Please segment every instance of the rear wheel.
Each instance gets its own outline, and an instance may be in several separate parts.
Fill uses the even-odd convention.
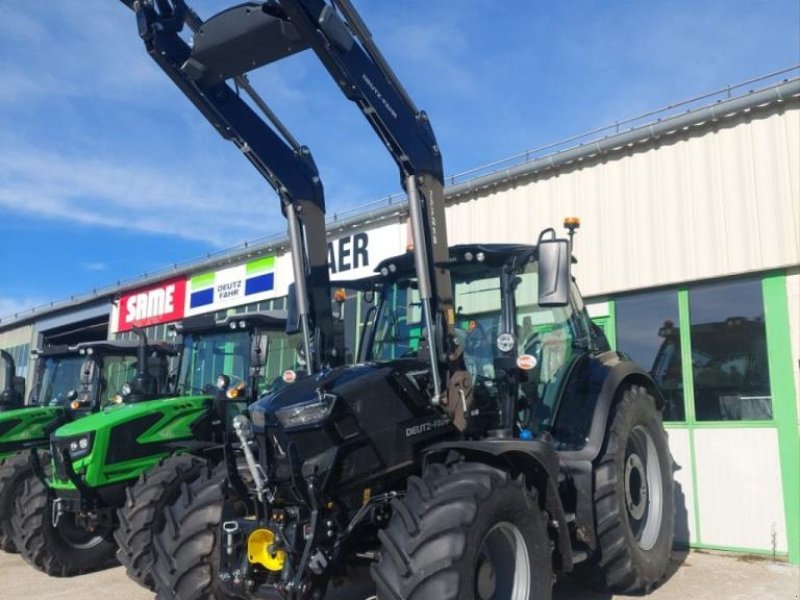
[[[421,478],[411,476],[405,498],[393,502],[394,513],[387,528],[379,533],[381,544],[381,559],[372,569],[380,600],[547,600],[551,598],[553,575],[551,560],[551,542],[546,531],[544,515],[538,503],[536,491],[527,489],[522,478],[512,479],[507,472],[483,464],[463,462],[451,466],[431,465]]]
[[[53,493],[31,472],[23,481],[15,501],[12,523],[14,531],[14,541],[22,557],[31,565],[50,576],[63,577],[78,575],[110,566],[113,562],[115,547],[110,526],[102,526],[89,531],[76,521],[74,512],[61,514],[57,527],[53,525]]]
[[[152,570],[154,560],[153,551],[153,539],[165,526],[164,510],[177,499],[184,483],[190,483],[198,478],[208,463],[192,455],[180,455],[163,459],[154,467],[141,475],[137,483],[128,489],[125,505],[118,511],[119,524],[114,534],[118,545],[117,558],[125,567],[128,576],[141,585],[151,589],[155,586]]]
[[[614,417],[608,432],[605,448],[595,467],[595,507],[599,552],[589,570],[590,579],[604,587],[623,592],[649,592],[664,580],[670,559],[674,532],[674,512],[672,462],[666,436],[655,400],[643,387],[633,386],[624,390],[615,410]]]
[[[193,483],[183,483],[178,499],[165,509],[165,524],[162,531],[154,537],[154,559],[153,572],[158,600],[217,600],[225,597],[218,589],[219,557],[219,532],[225,496],[226,467],[223,462],[210,474],[203,471]]]
[[[12,516],[14,509],[14,500],[19,490],[21,484],[32,472],[29,455],[25,453],[18,453],[0,461],[0,550],[7,552],[16,552],[16,547],[13,540],[13,531]]]

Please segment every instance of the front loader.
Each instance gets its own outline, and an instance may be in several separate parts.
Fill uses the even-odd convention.
[[[206,463],[215,464],[221,460],[225,421],[255,398],[258,389],[263,389],[263,368],[268,355],[270,333],[286,329],[282,313],[251,313],[215,320],[213,315],[190,317],[175,328],[182,340],[178,347],[180,366],[167,378],[167,364],[157,369],[140,369],[123,385],[117,402],[92,415],[56,429],[50,439],[52,463],[40,459],[41,470],[17,498],[12,518],[18,547],[25,561],[51,576],[72,576],[107,566],[116,556],[135,580],[150,586],[149,559],[152,533],[164,524],[160,517],[162,503],[171,502],[181,485],[196,477]]]
[[[383,262],[368,284],[376,295],[358,365],[344,366],[327,359],[336,354],[306,327],[326,303],[310,304],[302,289],[288,298],[298,305],[310,369],[292,385],[264,396],[232,421],[239,452],[212,472],[203,472],[167,509],[166,527],[156,536],[154,569],[158,598],[255,598],[291,600],[323,598],[332,580],[347,575],[352,564],[367,561],[380,600],[549,600],[555,574],[580,570],[599,585],[626,592],[647,592],[664,580],[672,543],[673,521],[671,460],[660,416],[664,399],[649,374],[622,352],[611,351],[603,333],[591,323],[571,274],[571,244],[549,228],[540,234],[536,245],[472,243],[451,248],[447,245],[441,152],[426,113],[417,109],[373,41],[370,32],[348,0],[277,0],[236,5],[202,22],[181,0],[123,2],[136,12],[138,31],[150,55],[225,138],[232,140],[269,180],[270,158],[249,120],[255,113],[235,101],[247,72],[305,50],[313,51],[345,95],[358,106],[396,162],[408,200],[414,251]],[[312,273],[309,258],[325,247],[324,234],[292,245],[295,273]],[[293,200],[285,206],[290,235],[305,206]],[[183,39],[184,24],[195,34],[191,43]],[[317,223],[324,205],[317,203],[312,214]]]

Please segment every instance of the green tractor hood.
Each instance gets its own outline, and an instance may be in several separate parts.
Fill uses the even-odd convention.
[[[200,433],[204,427],[210,427],[214,416],[212,399],[206,395],[155,400],[139,403],[114,405],[94,414],[60,427],[51,438],[54,469],[51,486],[58,490],[77,490],[72,474],[88,487],[96,488],[128,482],[153,466],[162,458],[176,451],[175,443],[204,438]]]
[[[34,445],[47,445],[49,433],[67,419],[67,410],[63,407],[34,407],[29,406],[18,409],[0,412],[0,460]]]

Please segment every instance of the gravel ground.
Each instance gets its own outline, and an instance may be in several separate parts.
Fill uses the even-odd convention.
[[[649,597],[655,600],[798,600],[800,596],[800,569],[794,566],[748,557],[703,553],[690,553],[687,557],[675,559],[673,572],[667,582]],[[153,595],[128,580],[122,568],[116,568],[80,577],[65,579],[50,578],[30,568],[16,555],[0,553],[0,598],[20,600],[75,598],[82,600],[152,600]],[[557,583],[554,600],[614,600],[625,597],[589,591],[568,578]],[[357,586],[339,590],[329,594],[326,600],[360,600],[370,594],[369,586],[362,583]]]

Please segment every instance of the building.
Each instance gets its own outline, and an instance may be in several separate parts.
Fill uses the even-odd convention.
[[[536,152],[452,179],[448,190],[448,233],[451,245],[470,241],[535,243],[540,229],[560,224],[565,215],[579,215],[583,224],[575,240],[577,277],[593,317],[605,330],[612,343],[652,370],[667,395],[666,426],[675,463],[678,539],[691,546],[779,556],[800,564],[800,268],[800,78],[772,83],[748,94],[703,99],[665,114],[624,123],[591,138],[575,138],[547,153]],[[18,356],[19,373],[26,374],[28,350],[46,343],[79,341],[96,336],[124,337],[133,325],[146,325],[154,338],[166,336],[166,324],[197,313],[282,308],[291,276],[286,238],[276,237],[46,307],[0,321],[0,345]],[[357,213],[331,219],[329,256],[334,279],[367,275],[381,259],[404,252],[408,238],[404,202],[390,199]],[[355,301],[345,307],[350,349],[357,345],[363,302]]]

